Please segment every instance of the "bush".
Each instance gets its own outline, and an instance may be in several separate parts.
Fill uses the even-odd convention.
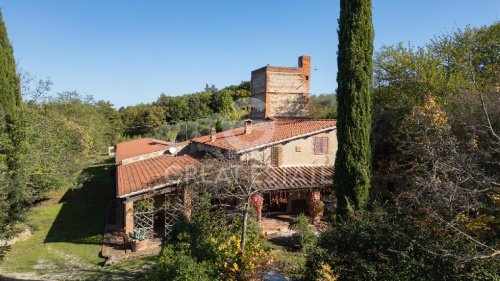
[[[309,204],[309,213],[311,217],[313,223],[317,225],[319,222],[324,212],[324,204],[321,200],[317,199],[318,200],[312,200]]]
[[[311,228],[309,220],[302,214],[301,214],[291,222],[289,228],[297,232],[296,235],[298,239],[298,245],[297,245],[300,250],[304,251],[310,248],[315,242],[315,236]]]
[[[241,240],[238,236],[234,235],[220,242],[218,256],[216,264],[217,266],[220,280],[260,280],[263,274],[269,267],[273,260],[272,259],[270,254],[260,239],[248,239],[246,244],[245,251],[242,251],[240,246]]]
[[[397,210],[386,212],[382,209],[375,212],[368,212],[357,216],[348,221],[341,221],[334,223],[330,229],[322,233],[315,248],[308,255],[306,265],[307,276],[306,280],[319,280],[326,265],[342,280],[494,280],[500,277],[497,270],[500,264],[498,259],[462,258],[469,254],[471,258],[480,250],[472,243],[462,239],[457,239],[454,233],[442,227],[423,212],[410,214],[407,209],[404,213]]]
[[[258,280],[272,262],[272,258],[261,236],[258,226],[253,217],[250,218],[247,231],[245,251],[242,251],[240,245],[241,223],[229,224],[223,212],[211,211],[210,197],[205,194],[198,206],[194,211],[191,220],[183,220],[175,224],[171,236],[166,239],[164,248],[154,269],[146,275],[146,279],[159,280]]]
[[[210,275],[213,271],[209,263],[199,262],[189,255],[183,252],[177,252],[172,245],[166,245],[163,250],[153,271],[148,273],[146,276],[146,280],[157,280],[174,281],[189,280],[208,281],[213,280],[214,275]]]

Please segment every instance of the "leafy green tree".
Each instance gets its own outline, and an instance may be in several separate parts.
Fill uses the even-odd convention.
[[[205,118],[214,112],[210,107],[210,100],[214,90],[210,89],[211,90],[205,90],[205,92],[186,95],[187,100],[189,109],[189,113],[187,115],[187,119],[194,120],[201,118]]]
[[[338,86],[337,94],[338,102],[338,137],[339,145],[335,165],[334,185],[338,202],[337,209],[339,215],[345,215],[351,210],[364,210],[368,200],[371,181],[371,163],[372,159],[371,144],[372,109],[372,66],[373,44],[372,6],[370,0],[341,0],[340,4],[338,65],[339,69],[337,78]]]
[[[371,209],[348,220],[337,220],[320,237],[317,246],[307,258],[307,280],[318,280],[325,269],[340,280],[498,280],[498,201],[498,144],[494,133],[499,130],[498,75],[494,74],[499,65],[499,24],[479,28],[467,28],[436,38],[428,45],[421,47],[399,45],[381,48],[375,59],[375,120],[374,129],[377,151],[375,181],[381,191]]]
[[[178,121],[187,119],[189,116],[189,105],[187,97],[183,96],[179,97],[175,97],[170,99],[168,104],[167,115],[167,121]]]
[[[83,96],[75,91],[59,93],[56,97],[51,98],[41,104],[43,109],[56,112],[64,117],[67,121],[67,126],[71,128],[80,135],[81,142],[85,148],[85,155],[89,157],[94,157],[107,151],[107,146],[114,144],[115,141],[108,138],[111,126],[104,114],[94,100],[92,96]]]
[[[292,230],[296,231],[296,236],[298,240],[298,248],[303,251],[307,250],[313,246],[315,241],[315,237],[314,233],[310,224],[310,220],[301,213],[301,214],[290,223],[289,228]]]
[[[144,113],[144,125],[147,129],[147,131],[151,131],[154,128],[158,127],[164,123],[165,121],[165,110],[161,107],[153,105],[147,108]]]
[[[55,97],[28,102],[24,108],[25,119],[29,120],[26,129],[26,139],[30,140],[27,144],[26,163],[23,175],[26,175],[27,192],[32,200],[40,200],[45,198],[47,191],[63,188],[75,188],[79,187],[84,176],[82,172],[86,166],[96,160],[107,151],[108,146],[115,143],[119,137],[118,128],[119,124],[115,123],[120,121],[118,113],[114,110],[109,102],[100,101],[96,103],[89,97],[84,97],[75,92],[60,93]]]
[[[165,109],[161,106],[142,103],[134,106],[128,106],[119,110],[123,124],[124,128],[124,133],[130,136],[143,135],[153,132],[154,129],[162,125],[165,121]]]
[[[113,108],[113,104],[108,101],[99,100],[96,104],[100,111],[108,121],[107,123],[109,126],[109,130],[107,130],[106,135],[107,140],[110,145],[114,144],[121,136],[123,133],[123,123],[120,115],[118,111]]]
[[[312,95],[309,97],[308,108],[308,112],[310,117],[314,119],[333,119],[337,117],[337,98],[335,94],[321,94],[319,95]]]
[[[221,114],[224,115],[231,113],[233,104],[232,92],[230,90],[226,89],[213,94],[212,99],[212,107],[213,111]]]
[[[73,121],[53,108],[48,107],[38,104],[29,104],[26,109],[26,113],[30,120],[27,138],[30,139],[29,146],[30,153],[27,155],[28,163],[26,174],[28,178],[27,184],[32,195],[35,200],[39,200],[44,199],[47,191],[63,188],[75,188],[79,186],[79,179],[82,175],[82,171],[90,162],[93,155],[89,151],[88,141],[91,139],[88,137],[89,129],[77,124]],[[104,146],[99,151],[104,152]]]
[[[398,149],[398,133],[404,126],[401,120],[416,106],[421,106],[430,94],[438,105],[447,112],[452,131],[462,144],[476,143],[482,163],[490,171],[498,171],[498,161],[491,161],[491,157],[497,153],[500,140],[497,136],[500,131],[500,108],[498,104],[498,88],[500,77],[494,71],[500,67],[500,22],[490,25],[477,28],[468,27],[436,37],[428,44],[422,47],[399,45],[382,47],[375,56],[374,126],[375,146],[374,157],[382,162],[388,163]],[[377,165],[374,170],[378,170],[385,174],[386,165]]]

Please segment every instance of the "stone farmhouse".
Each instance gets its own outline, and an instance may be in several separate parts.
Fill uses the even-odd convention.
[[[252,72],[251,77],[252,106],[251,119],[245,120],[244,126],[217,133],[213,127],[210,135],[201,136],[181,143],[172,143],[161,140],[146,138],[120,143],[115,146],[116,174],[116,195],[119,201],[114,210],[117,228],[129,234],[136,229],[141,229],[154,236],[162,236],[168,233],[175,217],[161,207],[171,194],[184,192],[185,207],[189,208],[190,198],[186,190],[178,190],[178,183],[173,176],[203,162],[199,155],[216,150],[236,159],[253,159],[264,162],[267,167],[262,185],[263,206],[255,206],[259,218],[281,214],[290,214],[307,212],[308,204],[314,199],[323,200],[327,209],[333,202],[331,190],[337,144],[336,129],[336,120],[314,120],[307,118],[307,104],[309,96],[310,78],[310,56],[300,56],[297,67],[280,67],[266,66]],[[141,202],[147,202],[156,208],[140,209]]]

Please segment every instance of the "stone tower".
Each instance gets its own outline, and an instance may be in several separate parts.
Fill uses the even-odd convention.
[[[286,118],[294,117],[297,118],[307,117],[307,102],[309,97],[310,83],[310,56],[302,56],[298,58],[298,67],[282,67],[266,66],[251,72],[252,119],[263,119],[279,117]]]

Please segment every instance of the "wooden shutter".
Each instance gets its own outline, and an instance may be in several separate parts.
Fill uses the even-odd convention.
[[[327,154],[328,152],[328,137],[315,137],[314,140],[314,154]]]
[[[275,147],[271,147],[271,165],[274,166],[280,166],[282,163],[282,147],[280,146],[273,146]]]
[[[328,152],[328,137],[322,137],[322,154],[327,154]]]

